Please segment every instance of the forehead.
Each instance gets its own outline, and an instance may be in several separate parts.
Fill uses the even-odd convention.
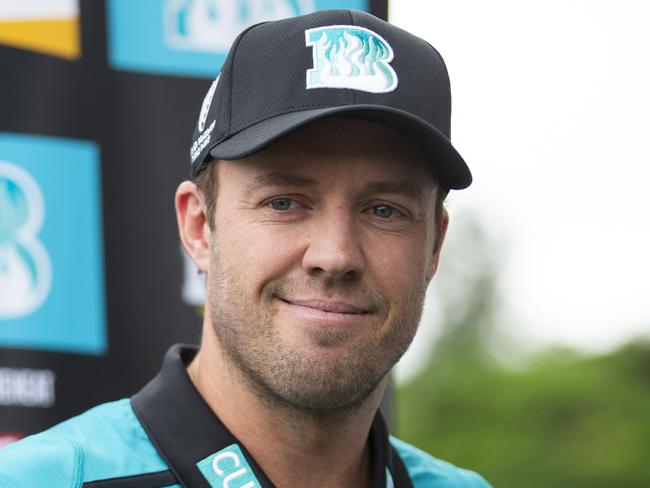
[[[224,163],[219,175],[243,178],[258,177],[260,173],[281,173],[289,175],[304,175],[326,184],[342,177],[348,182],[382,180],[410,181],[415,185],[423,187],[433,187],[435,183],[432,166],[418,146],[405,136],[389,127],[379,123],[360,119],[332,117],[308,125],[293,132],[259,152],[244,159]]]

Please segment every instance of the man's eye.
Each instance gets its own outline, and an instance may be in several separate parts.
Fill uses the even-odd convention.
[[[286,211],[290,209],[294,201],[293,199],[289,198],[277,198],[270,201],[269,204],[274,210],[281,211]]]
[[[373,215],[382,219],[388,219],[398,212],[392,207],[388,205],[376,205],[372,207],[372,211]]]

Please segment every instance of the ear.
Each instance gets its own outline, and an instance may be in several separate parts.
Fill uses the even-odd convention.
[[[430,268],[427,274],[427,283],[431,280],[437,271],[441,250],[446,234],[449,222],[449,216],[446,209],[442,208],[440,223],[438,221],[437,235]]]
[[[209,249],[210,229],[208,223],[203,197],[197,186],[193,183],[189,181],[184,181],[179,186],[175,195],[175,205],[179,235],[184,248],[188,254],[197,266],[200,271],[207,272],[209,259]]]

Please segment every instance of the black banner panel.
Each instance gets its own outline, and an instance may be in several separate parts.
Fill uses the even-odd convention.
[[[188,176],[191,132],[205,94],[218,71],[235,36],[249,24],[330,8],[356,8],[386,18],[388,1],[350,0],[0,0],[0,446],[41,430],[102,402],[129,396],[140,388],[157,372],[165,351],[173,342],[198,342],[201,322],[197,307],[203,301],[203,282],[190,261],[180,249],[172,199],[178,183]]]

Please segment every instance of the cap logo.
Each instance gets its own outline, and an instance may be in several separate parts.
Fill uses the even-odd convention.
[[[383,93],[395,90],[398,84],[398,76],[389,63],[394,59],[394,52],[389,43],[378,34],[366,28],[348,25],[331,25],[305,30],[306,45],[313,48],[313,68],[306,71],[306,88],[346,88],[375,93]]]
[[[198,121],[198,131],[203,132],[205,128],[205,125],[212,100],[216,88],[219,81],[220,73],[212,83],[202,103]]]

